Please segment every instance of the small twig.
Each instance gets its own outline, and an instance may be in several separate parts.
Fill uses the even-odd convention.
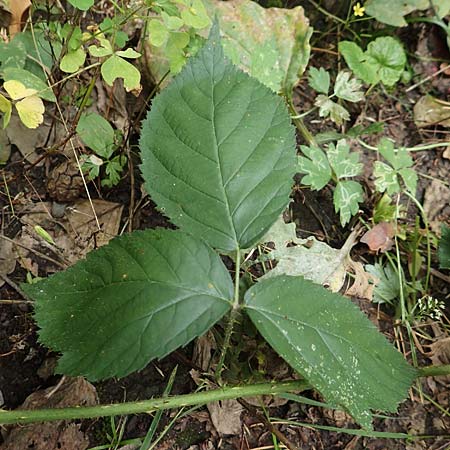
[[[11,287],[20,295],[26,300],[30,303],[32,303],[32,302],[28,296],[23,292],[19,286],[6,275],[0,273],[0,278]]]
[[[445,66],[433,74],[428,76],[419,82],[411,86],[404,91],[407,93],[415,89],[421,85],[432,79],[443,72],[450,68],[450,65],[447,65]]]

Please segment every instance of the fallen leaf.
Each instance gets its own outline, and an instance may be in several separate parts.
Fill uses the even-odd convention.
[[[15,268],[17,255],[16,254],[15,247],[11,241],[8,241],[0,237],[0,274],[5,276],[13,272]],[[0,277],[0,288],[5,282],[2,277]]]
[[[423,207],[429,222],[430,228],[438,237],[441,236],[441,224],[445,223],[450,224],[450,188],[449,188],[441,182],[437,180],[433,180],[425,190]]]
[[[392,248],[393,244],[393,238],[395,235],[395,229],[393,224],[389,222],[380,222],[371,229],[364,234],[360,240],[360,242],[364,243],[368,246],[371,251],[376,252],[384,253]]]
[[[349,267],[352,271],[354,275],[354,280],[352,286],[346,290],[345,295],[351,297],[357,297],[362,299],[366,299],[372,302],[375,286],[378,280],[376,277],[366,271],[363,266],[360,262],[356,262],[348,258],[347,262]]]
[[[11,37],[20,32],[27,19],[28,11],[31,5],[31,0],[11,0],[9,3],[10,8],[11,18],[9,25],[9,33]]]
[[[445,127],[450,127],[450,103],[437,99],[430,95],[426,95],[417,102],[414,107],[414,121],[419,128],[434,125],[439,125]]]

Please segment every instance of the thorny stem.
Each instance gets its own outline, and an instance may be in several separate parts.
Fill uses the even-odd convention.
[[[275,383],[262,383],[245,386],[223,387],[213,390],[169,397],[153,399],[142,401],[84,407],[76,407],[34,410],[20,410],[8,411],[0,410],[0,424],[27,423],[61,420],[79,419],[155,412],[159,410],[172,409],[194,405],[200,405],[222,400],[250,397],[261,395],[275,395],[295,391],[302,391],[311,387],[307,382],[295,380]]]
[[[238,317],[240,308],[239,297],[240,266],[240,262],[241,256],[239,247],[236,251],[235,266],[234,293],[234,297],[232,309],[229,315],[228,321],[225,332],[224,340],[218,364],[216,368],[215,375],[217,381],[219,385],[222,384],[221,376],[227,351],[230,346],[230,342],[233,331],[234,325]]]

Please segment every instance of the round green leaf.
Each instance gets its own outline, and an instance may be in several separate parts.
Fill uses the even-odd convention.
[[[36,284],[21,286],[36,302],[36,319],[40,329],[40,341],[51,348],[63,353],[58,368],[60,372],[74,376],[83,375],[93,380],[111,377],[122,377],[145,366],[151,359],[160,358],[205,332],[230,309],[233,287],[229,273],[219,257],[205,243],[181,232],[160,229],[137,232],[114,239],[107,245],[90,253],[87,257],[70,268]]]
[[[86,54],[83,47],[79,47],[79,48],[73,51],[69,51],[61,60],[60,65],[60,69],[64,72],[69,73],[73,73],[77,71],[84,63],[86,58]]]
[[[98,155],[108,160],[114,151],[114,146],[115,142],[114,137],[114,130],[108,121],[97,113],[83,113],[80,118],[79,122],[76,129],[78,135],[85,145],[91,149]]]
[[[123,78],[125,88],[128,92],[134,89],[139,89],[141,76],[138,69],[126,60],[116,55],[113,55],[103,63],[101,67],[101,72],[105,81],[108,85],[112,86],[116,78]]]
[[[267,231],[288,203],[295,166],[295,141],[294,132],[284,101],[269,89],[234,66],[224,57],[216,25],[207,43],[172,82],[153,102],[152,110],[143,124],[140,146],[143,163],[142,170],[148,192],[174,223],[186,231],[205,240],[213,247],[227,251],[250,247]]]
[[[351,301],[320,286],[300,277],[279,276],[259,282],[245,293],[245,307],[252,321],[263,336],[278,353],[295,369],[323,394],[328,402],[343,407],[362,425],[367,428],[371,428],[371,409],[390,411],[395,411],[399,402],[404,399],[411,384],[416,375],[415,370],[406,363],[401,354],[392,347],[367,318]]]
[[[78,9],[83,10],[81,11],[86,11],[91,7],[94,5],[94,0],[68,0],[71,5]]]

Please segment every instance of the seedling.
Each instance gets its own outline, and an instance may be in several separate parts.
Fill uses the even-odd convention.
[[[417,374],[351,301],[303,278],[280,275],[257,282],[244,293],[240,292],[240,266],[247,251],[257,245],[287,205],[296,168],[295,135],[284,100],[233,65],[224,56],[216,23],[206,44],[173,81],[153,102],[152,109],[143,125],[141,140],[142,171],[150,196],[179,229],[174,231],[165,229],[139,231],[116,238],[67,270],[34,285],[24,285],[24,289],[36,302],[36,315],[42,343],[63,354],[59,362],[58,372],[73,375],[83,375],[93,380],[123,376],[142,368],[155,358],[161,358],[202,334],[225,316],[229,316],[221,357],[215,374],[220,383],[224,360],[237,314],[246,314],[269,344],[303,377],[319,390],[329,402],[346,410],[364,427],[371,428],[371,409],[394,411]],[[235,263],[234,283],[219,253],[230,255]]]

